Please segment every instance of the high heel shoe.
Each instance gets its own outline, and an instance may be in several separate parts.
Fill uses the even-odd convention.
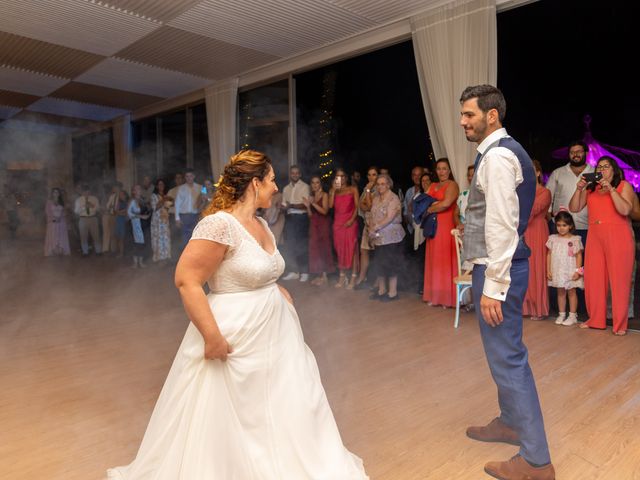
[[[354,290],[356,283],[357,278],[357,274],[352,274],[351,277],[350,281],[346,288],[346,289],[350,290]]]
[[[346,276],[345,274],[340,274],[337,283],[333,286],[336,288],[341,288],[347,285],[347,281]]]

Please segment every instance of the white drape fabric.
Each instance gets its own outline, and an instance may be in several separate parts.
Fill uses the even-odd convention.
[[[234,154],[236,149],[237,105],[238,77],[212,86],[205,89],[205,96],[209,142],[212,169],[214,180],[222,173],[224,165],[228,162],[230,156]]]
[[[113,123],[113,136],[116,179],[122,183],[127,192],[133,184],[133,166],[132,164],[133,158],[131,154],[132,148],[131,118],[129,114],[116,119]]]
[[[463,90],[469,85],[488,84],[497,85],[497,33],[495,0],[458,0],[411,19],[412,37],[423,102],[432,144],[436,158],[448,157],[456,180],[462,189],[467,187],[466,174],[467,165],[472,164],[475,157],[475,145],[468,142],[459,124],[460,110],[459,98]]]

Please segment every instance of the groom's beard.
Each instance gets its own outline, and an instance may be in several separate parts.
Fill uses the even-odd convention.
[[[582,157],[580,160],[571,158],[570,161],[571,165],[576,167],[580,167],[586,164],[586,157]]]

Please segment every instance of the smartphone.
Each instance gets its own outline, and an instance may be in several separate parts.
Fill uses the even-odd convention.
[[[595,183],[601,180],[603,176],[601,172],[591,172],[593,173],[588,173],[582,174],[582,177],[589,183]]]
[[[202,186],[201,190],[201,194],[206,195],[208,194],[206,186]]]

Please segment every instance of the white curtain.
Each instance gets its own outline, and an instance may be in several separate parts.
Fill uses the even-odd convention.
[[[133,158],[131,154],[132,148],[131,119],[130,115],[126,115],[116,119],[113,123],[113,133],[114,151],[116,175],[116,179],[122,183],[124,187],[128,192],[134,181],[133,174]]]
[[[236,78],[212,86],[205,89],[205,95],[209,141],[212,170],[214,181],[222,173],[224,166],[228,161],[230,156],[234,154],[236,149],[237,101],[238,79]]]
[[[448,157],[456,180],[462,189],[466,188],[466,167],[475,160],[475,145],[468,142],[459,124],[460,112],[459,98],[463,90],[469,85],[488,84],[497,85],[497,36],[495,0],[458,0],[411,19],[413,43],[423,102],[432,144],[436,158]]]

